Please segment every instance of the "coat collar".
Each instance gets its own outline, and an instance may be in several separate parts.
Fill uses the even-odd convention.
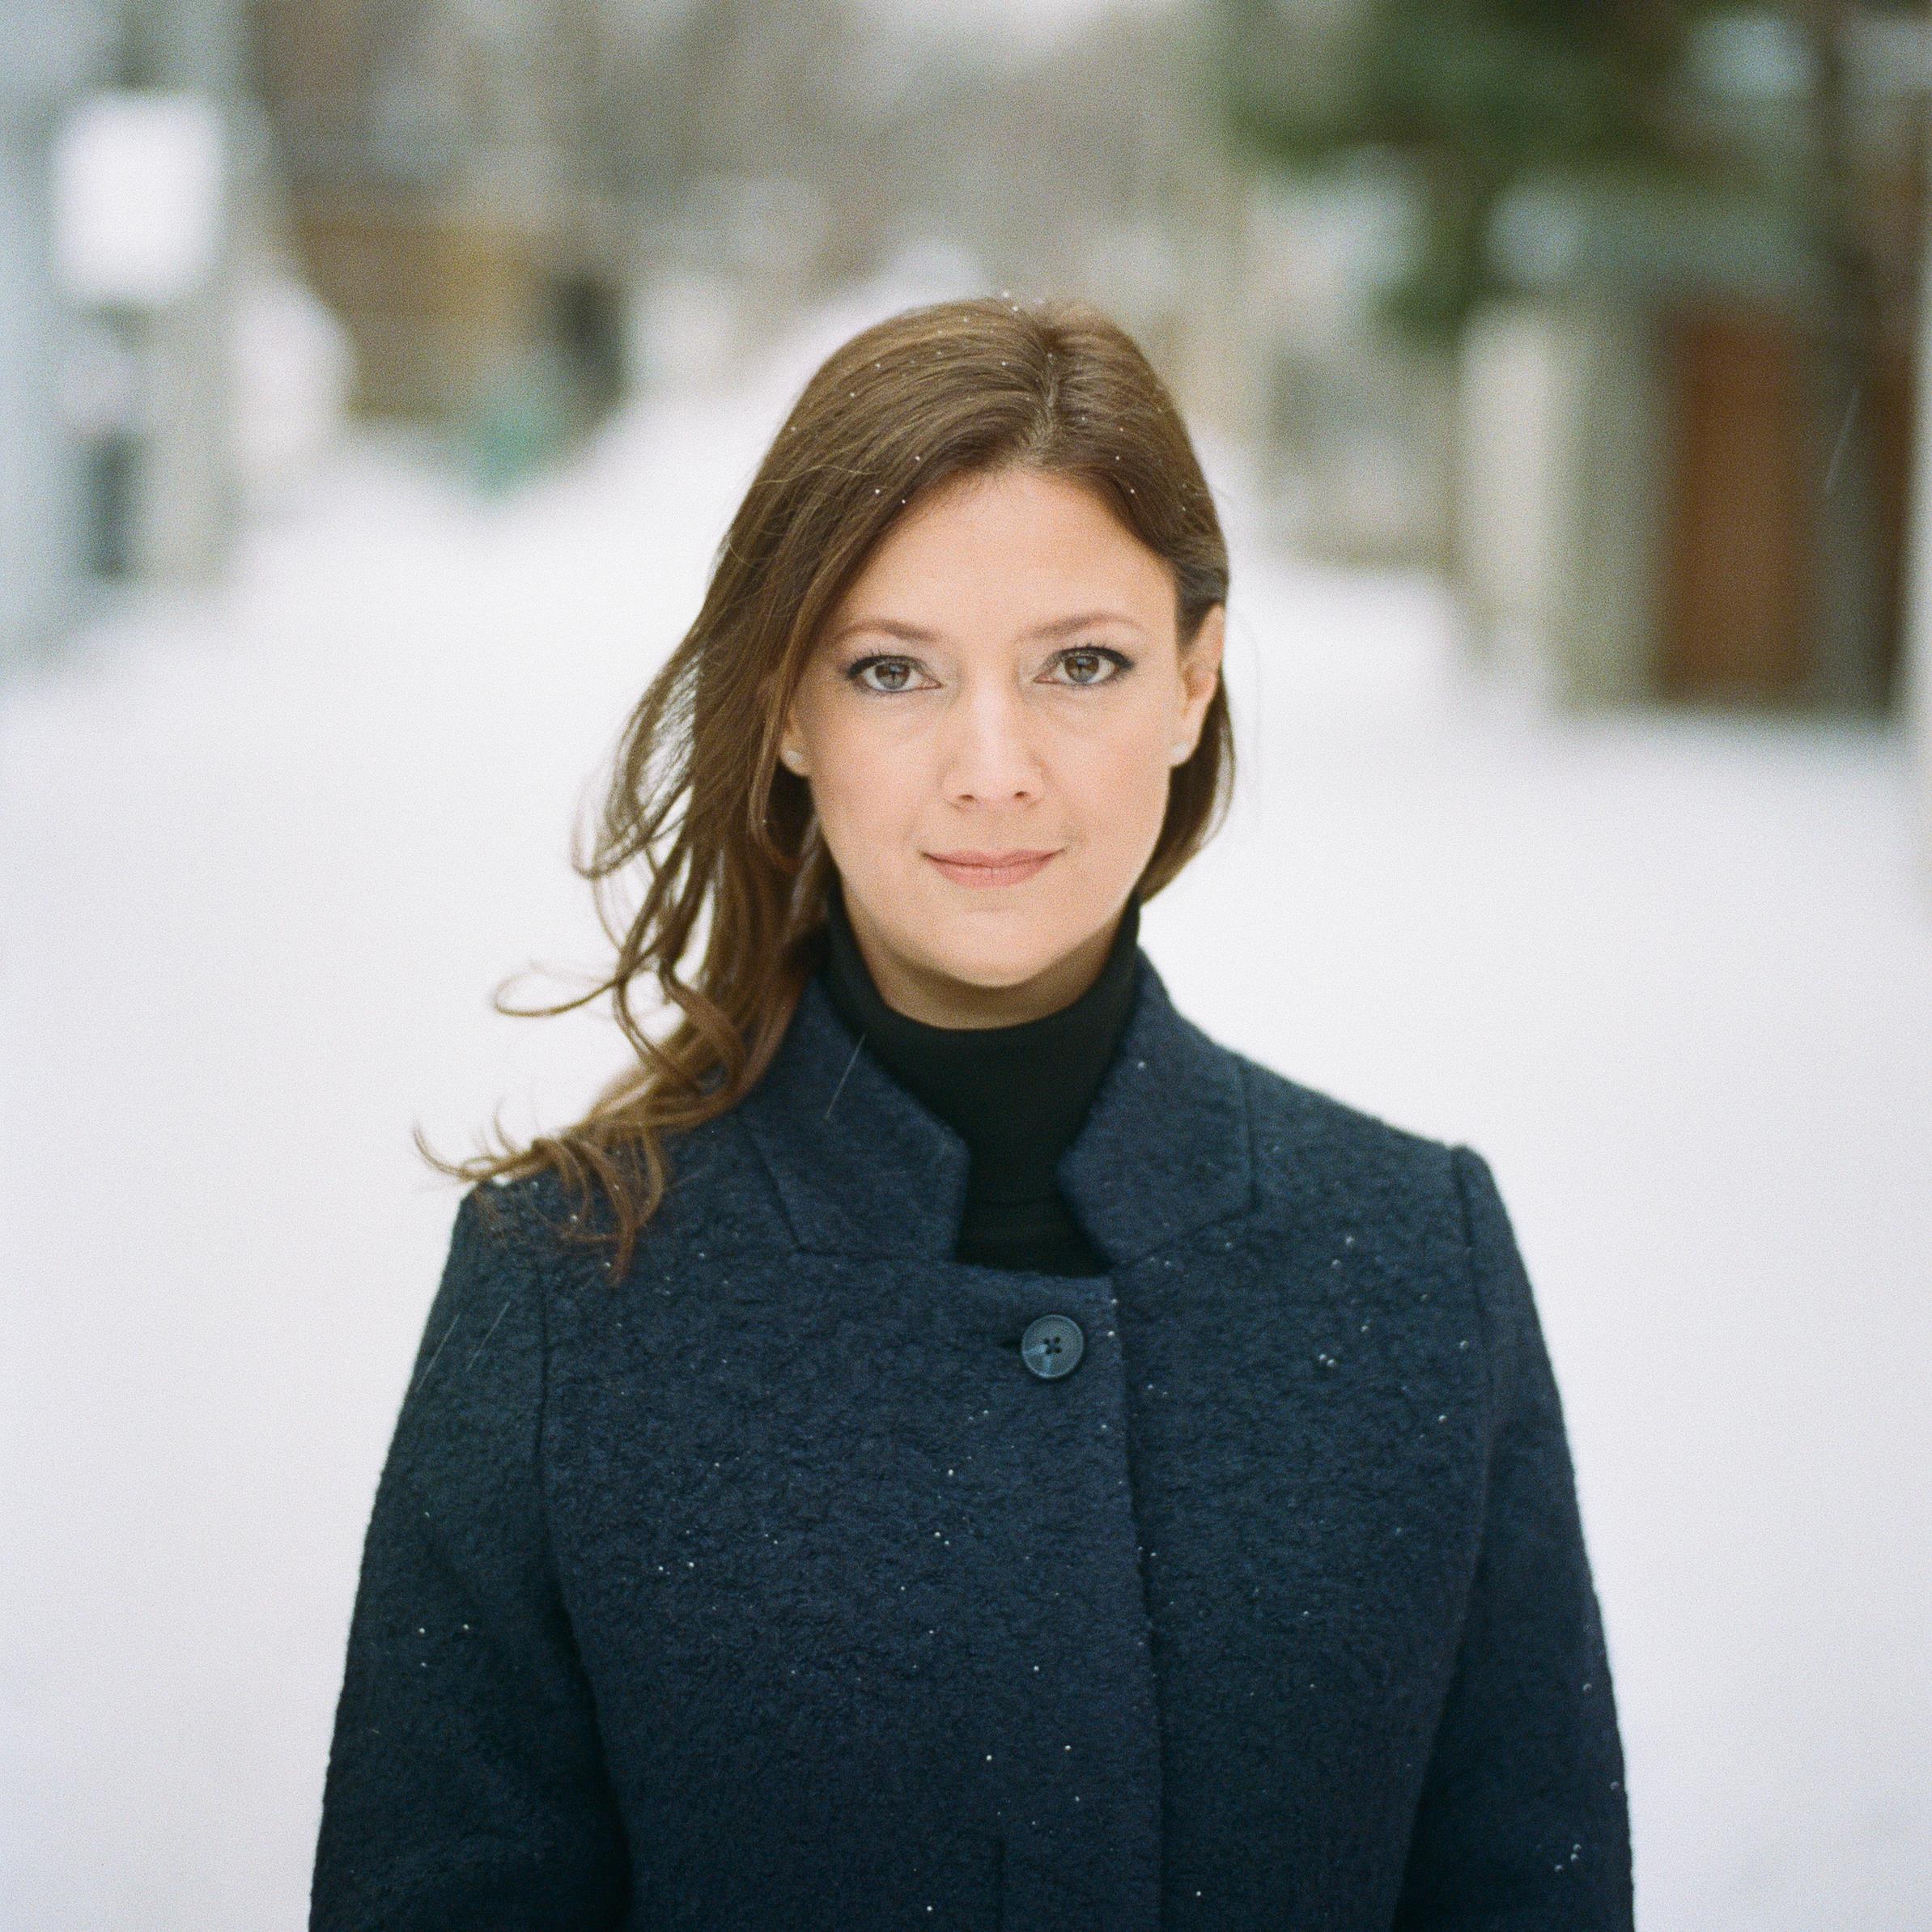
[[[814,974],[766,1076],[741,1104],[741,1115],[771,1174],[797,1243],[806,1251],[949,1259],[954,1250],[965,1202],[970,1157],[966,1142],[893,1078],[843,1023]],[[1244,1211],[1253,1196],[1254,1177],[1246,1099],[1239,1060],[1177,1012],[1145,950],[1136,948],[1133,1002],[1118,1047],[1079,1132],[1058,1164],[1059,1183],[1071,1211],[1110,1266],[1126,1265],[1195,1229]]]

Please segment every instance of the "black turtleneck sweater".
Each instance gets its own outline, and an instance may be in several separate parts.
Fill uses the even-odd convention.
[[[919,1021],[889,1006],[877,991],[851,929],[835,875],[828,894],[827,948],[821,974],[828,996],[846,1024],[897,1081],[964,1140],[970,1155],[967,1192],[956,1258],[979,1265],[1047,1274],[1086,1275],[1105,1272],[1107,1267],[1069,1212],[1057,1186],[1056,1163],[1077,1133],[1117,1047],[1132,1003],[1136,961],[1139,903],[1129,898],[1104,964],[1090,987],[1067,1006],[1031,1021],[995,1028],[946,1028]]]

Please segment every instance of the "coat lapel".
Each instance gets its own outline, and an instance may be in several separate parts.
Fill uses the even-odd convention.
[[[771,1174],[798,1245],[807,1252],[950,1259],[963,1212],[970,1160],[965,1142],[895,1081],[845,1025],[814,975],[764,1079],[741,1105],[741,1115]],[[1134,1000],[1117,1051],[1079,1133],[1059,1165],[1059,1180],[1070,1208],[1110,1264],[1123,1267],[1201,1227],[1245,1211],[1254,1192],[1251,1149],[1239,1060],[1178,1013],[1144,949],[1137,949]]]

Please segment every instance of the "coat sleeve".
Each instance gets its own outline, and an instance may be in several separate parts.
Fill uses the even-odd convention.
[[[1488,1164],[1470,1148],[1454,1148],[1452,1157],[1489,1352],[1492,1404],[1484,1527],[1458,1657],[1425,1777],[1394,1932],[1631,1932],[1633,1896],[1624,1769],[1599,1607],[1586,1552],[1562,1410],[1535,1302],[1509,1221]]]
[[[367,1532],[326,1776],[311,1892],[310,1932],[585,1932],[618,1923],[627,1887],[626,1849],[605,1774],[590,1693],[562,1602],[547,1541],[538,1465],[545,1376],[541,1274],[503,1188],[486,1214],[474,1188],[460,1203],[447,1257],[380,1476]]]

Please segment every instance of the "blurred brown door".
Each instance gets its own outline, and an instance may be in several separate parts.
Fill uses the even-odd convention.
[[[1663,371],[1674,455],[1667,482],[1662,619],[1658,673],[1662,694],[1679,698],[1779,703],[1802,696],[1814,584],[1806,366],[1801,336],[1790,320],[1764,309],[1705,304],[1664,316]]]
[[[1769,309],[1707,303],[1665,316],[1662,363],[1673,442],[1667,488],[1658,688],[1667,698],[1777,705],[1802,702],[1817,591],[1817,456],[1807,449],[1810,370],[1805,334],[1794,318]],[[1889,698],[1897,682],[1900,657],[1914,389],[1911,343],[1901,332],[1882,343],[1870,384],[1858,400],[1873,440],[1879,607],[1877,651],[1881,686]]]

